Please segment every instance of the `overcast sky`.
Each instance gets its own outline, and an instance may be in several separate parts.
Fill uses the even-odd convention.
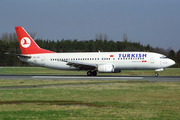
[[[180,0],[0,0],[0,34],[7,32],[11,33],[15,32],[14,26],[22,26],[29,32],[37,32],[37,38],[55,40],[60,39],[71,39],[86,40],[95,39],[96,35],[100,33],[108,35],[109,40],[119,41],[123,41],[123,33],[126,33],[128,37],[128,41],[139,42],[144,45],[150,44],[150,46],[154,47],[158,47],[166,49],[170,47],[177,52],[180,48]]]

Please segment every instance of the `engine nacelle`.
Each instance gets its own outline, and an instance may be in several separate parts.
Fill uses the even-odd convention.
[[[101,73],[113,73],[114,71],[114,65],[110,64],[112,65],[98,65],[98,72]]]

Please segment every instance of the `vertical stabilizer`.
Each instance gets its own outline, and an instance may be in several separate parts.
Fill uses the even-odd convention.
[[[40,48],[36,43],[24,29],[23,27],[19,26],[18,26],[16,27],[15,28],[18,39],[20,47],[22,54],[26,54],[25,55],[30,54],[34,54],[49,53],[56,53],[54,52]]]

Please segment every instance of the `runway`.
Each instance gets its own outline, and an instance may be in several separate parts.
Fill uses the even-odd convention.
[[[157,77],[153,76],[114,76],[104,75],[94,76],[78,75],[7,75],[3,74],[3,76],[1,73],[0,78],[0,80],[15,80],[19,79],[28,80],[121,80],[134,81],[138,80],[139,81],[145,81],[145,80],[149,82],[179,82],[180,80],[180,76],[161,76]]]

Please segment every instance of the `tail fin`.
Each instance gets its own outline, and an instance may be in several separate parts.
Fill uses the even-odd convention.
[[[54,52],[40,48],[36,43],[24,29],[23,27],[18,26],[16,27],[15,28],[18,39],[21,51],[23,55],[32,54],[47,53],[56,53]]]

